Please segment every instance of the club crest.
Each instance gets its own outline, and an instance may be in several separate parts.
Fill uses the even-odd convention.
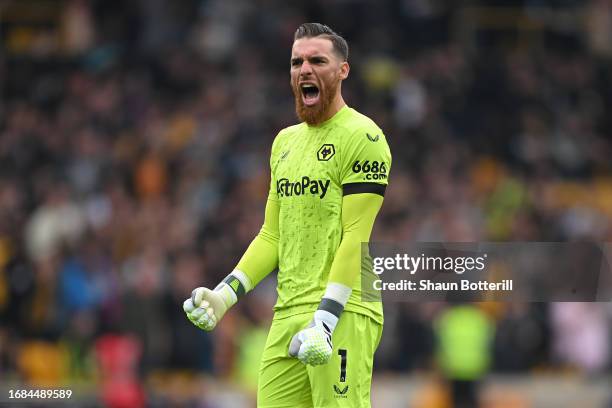
[[[335,148],[333,144],[323,144],[317,153],[317,157],[319,161],[327,161],[331,159],[335,154]]]

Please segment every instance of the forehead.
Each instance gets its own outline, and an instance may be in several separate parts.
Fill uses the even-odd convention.
[[[292,57],[301,57],[306,58],[316,54],[323,55],[332,55],[333,51],[333,45],[330,39],[320,37],[314,37],[310,38],[301,38],[294,41],[292,49]]]

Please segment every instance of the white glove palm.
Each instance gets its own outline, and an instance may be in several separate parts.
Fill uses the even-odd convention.
[[[188,318],[194,325],[203,330],[210,331],[214,329],[217,324],[229,308],[236,302],[232,300],[231,294],[226,291],[231,290],[225,285],[221,286],[214,290],[202,287],[197,288],[192,291],[192,296],[183,302],[183,308]]]
[[[333,353],[332,336],[332,330],[325,322],[315,319],[308,328],[302,330],[293,336],[289,349],[289,355],[293,357],[297,357],[302,363],[315,366],[325,364],[329,361]]]

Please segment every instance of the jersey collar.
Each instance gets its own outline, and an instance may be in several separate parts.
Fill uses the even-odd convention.
[[[330,118],[323,122],[319,124],[313,125],[305,124],[310,128],[320,128],[325,126],[331,123],[332,122],[337,120],[342,117],[349,112],[351,108],[347,105],[345,104],[343,107]]]

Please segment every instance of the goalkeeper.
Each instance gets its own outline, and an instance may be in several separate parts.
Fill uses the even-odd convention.
[[[382,333],[383,316],[381,302],[362,302],[361,297],[361,243],[368,241],[377,214],[382,204],[392,158],[384,134],[372,120],[346,105],[341,94],[341,83],[349,74],[347,42],[326,26],[316,23],[301,24],[295,33],[290,63],[291,84],[295,99],[296,111],[301,123],[282,130],[273,143],[270,160],[271,182],[263,226],[232,272],[213,290],[197,287],[183,305],[188,317],[200,329],[212,330],[230,307],[278,267],[278,298],[272,323],[263,354],[259,374],[257,404],[259,408],[346,407],[369,407],[373,357]]]

